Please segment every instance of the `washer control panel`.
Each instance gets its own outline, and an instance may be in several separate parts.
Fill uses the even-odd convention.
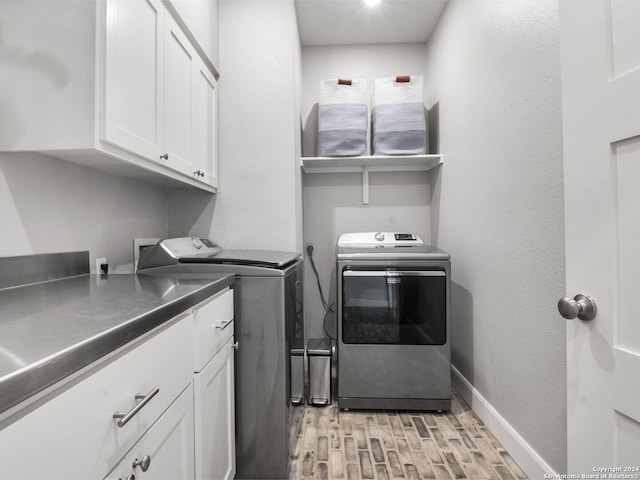
[[[211,239],[192,237],[181,237],[177,238],[167,239],[160,242],[165,249],[171,252],[172,256],[176,258],[195,255],[211,255],[219,253],[221,250]]]

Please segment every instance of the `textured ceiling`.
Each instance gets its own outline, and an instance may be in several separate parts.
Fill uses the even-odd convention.
[[[426,42],[431,34],[448,0],[383,0],[374,7],[367,6],[363,0],[295,0],[296,10],[302,46],[403,43]]]

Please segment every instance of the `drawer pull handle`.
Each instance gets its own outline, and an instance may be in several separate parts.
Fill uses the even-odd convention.
[[[113,416],[114,419],[119,419],[117,423],[117,427],[124,427],[149,401],[159,392],[159,388],[156,387],[150,392],[146,395],[136,395],[135,398],[138,402],[129,412],[125,413],[114,413]]]
[[[233,319],[225,321],[224,321],[214,327],[217,329],[223,330],[225,329],[231,324],[233,323]]]
[[[239,342],[236,342],[232,344],[231,347],[232,348],[236,350],[240,349],[239,348]]]

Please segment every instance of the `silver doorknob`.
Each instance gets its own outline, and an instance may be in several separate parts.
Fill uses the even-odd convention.
[[[139,466],[143,472],[146,472],[150,466],[151,459],[149,455],[144,455],[142,459],[142,460],[135,459],[132,466],[135,468]]]
[[[595,301],[587,295],[579,294],[574,297],[575,298],[565,297],[559,300],[558,305],[558,311],[564,318],[569,319],[579,318],[580,319],[586,321],[592,320],[596,316],[597,308]]]

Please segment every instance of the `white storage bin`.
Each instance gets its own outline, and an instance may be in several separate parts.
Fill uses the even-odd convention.
[[[366,80],[345,80],[336,79],[321,81],[318,109],[318,129],[317,156],[358,156],[367,154],[367,134],[369,111],[369,100]]]
[[[423,154],[427,153],[427,137],[423,93],[423,76],[399,76],[375,80],[375,87],[372,114],[372,142],[374,155],[394,155]]]

